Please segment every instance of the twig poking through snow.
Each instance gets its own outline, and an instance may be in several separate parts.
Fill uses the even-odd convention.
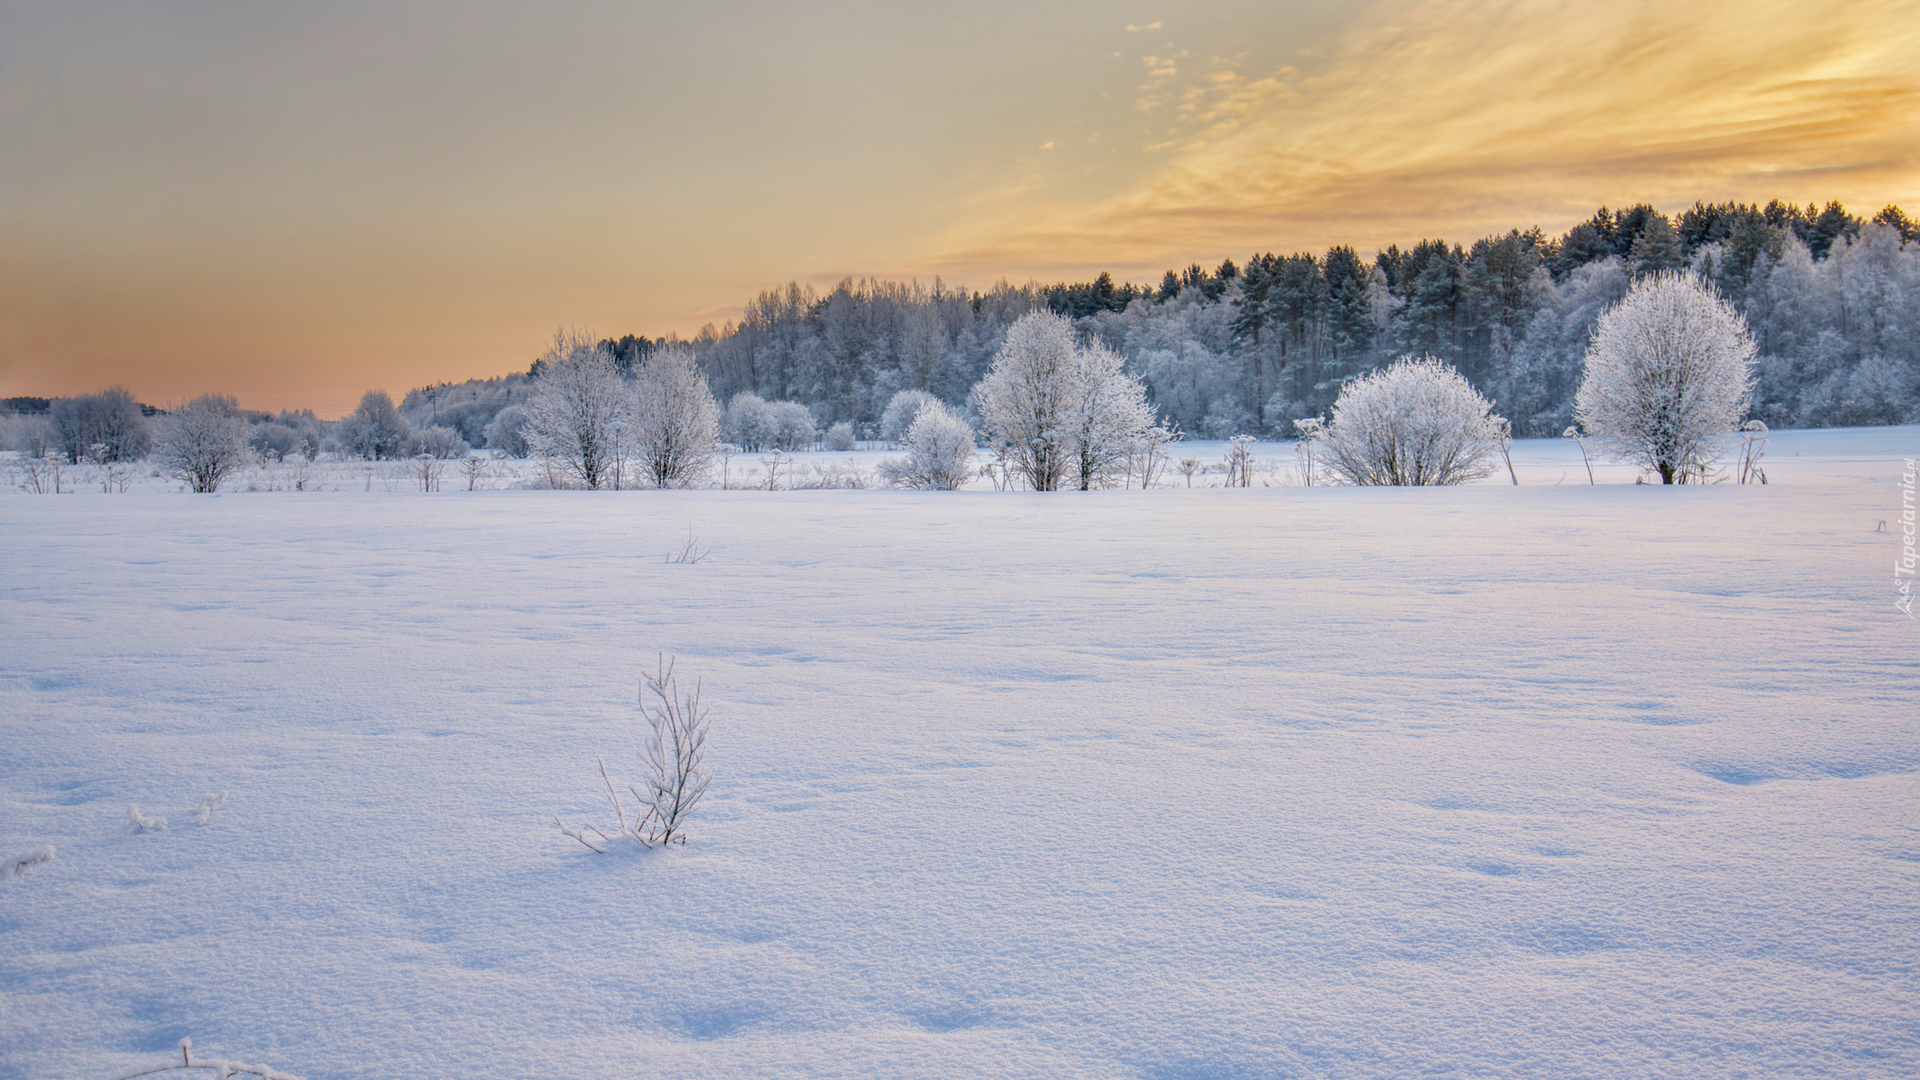
[[[665,560],[668,564],[696,564],[701,561],[709,554],[708,550],[700,547],[689,525],[687,540],[678,553],[669,552]]]
[[[18,878],[23,876],[29,867],[48,862],[54,857],[55,849],[52,845],[44,845],[8,861],[4,868],[0,868],[0,878]]]
[[[239,1075],[252,1075],[267,1080],[302,1080],[296,1076],[278,1071],[268,1066],[221,1059],[193,1059],[191,1038],[184,1038],[178,1043],[183,1062],[144,1069],[122,1075],[116,1080],[133,1080],[137,1077],[146,1076],[170,1071],[193,1070],[209,1070],[222,1080]]]
[[[605,853],[605,848],[597,845],[587,839],[584,834],[584,829],[590,829],[600,836],[603,842],[607,839],[605,834],[596,827],[589,824],[582,829],[570,829],[559,816],[555,815],[553,820],[563,834],[575,839],[596,853]]]
[[[662,656],[657,674],[643,676],[646,688],[639,706],[651,729],[644,754],[648,772],[643,788],[629,787],[641,806],[647,809],[635,820],[629,821],[603,758],[598,760],[606,792],[618,821],[617,834],[628,836],[645,847],[685,844],[684,823],[704,794],[712,775],[703,762],[708,723],[707,711],[700,701],[701,688],[698,683],[690,694],[681,695],[673,675],[673,665]],[[561,832],[599,854],[607,850],[583,835],[589,829],[604,843],[611,838],[601,827],[586,823],[580,830],[568,827],[557,815],[552,819]],[[657,703],[650,709],[644,697],[650,690]]]
[[[646,747],[648,768],[646,800],[649,805],[648,818],[635,827],[636,838],[649,819],[653,823],[646,840],[664,845],[677,841],[684,844],[683,825],[706,791],[712,773],[704,767],[704,750],[708,726],[707,712],[700,702],[701,686],[697,681],[694,691],[683,696],[678,689],[671,662],[662,657],[657,674],[642,676],[657,705],[649,711],[643,697],[641,706],[652,732]]]
[[[167,822],[164,818],[143,816],[137,804],[129,804],[129,815],[131,823],[136,831],[165,830]]]
[[[194,819],[195,826],[206,826],[209,822],[214,811],[223,807],[226,797],[226,793],[205,794],[195,812]]]

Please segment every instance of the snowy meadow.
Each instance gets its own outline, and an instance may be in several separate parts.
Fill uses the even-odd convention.
[[[1289,449],[1262,443],[1252,487],[1170,471],[1155,490],[1057,492],[841,490],[539,491],[505,471],[424,494],[399,463],[312,470],[298,491],[260,476],[203,497],[151,476],[83,484],[73,496],[0,495],[0,857],[57,849],[0,885],[0,1078],[111,1077],[166,1063],[178,1042],[311,1078],[459,1077],[1906,1077],[1920,1074],[1920,626],[1895,607],[1905,461],[1920,451],[1915,427],[1775,432],[1764,485],[1635,486],[1632,468],[1599,464],[1591,486],[1575,443],[1524,439],[1490,480],[1459,488],[1302,488]],[[559,833],[553,815],[611,823],[596,757],[622,782],[640,778],[639,677],[664,653],[705,690],[714,780],[681,848],[590,851]],[[796,455],[797,470],[876,465],[869,454]],[[1174,448],[1217,467],[1221,445]],[[691,535],[707,555],[675,563]]]

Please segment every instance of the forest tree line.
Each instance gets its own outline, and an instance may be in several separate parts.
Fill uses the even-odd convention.
[[[1673,218],[1648,205],[1599,211],[1558,238],[1520,229],[1463,245],[1434,240],[1389,247],[1369,261],[1345,244],[1321,253],[1272,254],[1167,272],[1156,287],[1117,282],[1107,273],[1088,283],[997,285],[982,293],[912,282],[846,279],[824,294],[795,282],[752,298],[739,321],[705,328],[690,341],[720,402],[742,393],[807,405],[822,428],[844,420],[869,433],[900,390],[922,390],[962,410],[1014,321],[1031,310],[1052,310],[1122,355],[1163,419],[1198,437],[1293,436],[1293,420],[1324,414],[1345,382],[1405,355],[1438,357],[1457,368],[1527,436],[1557,435],[1568,426],[1592,325],[1638,278],[1662,270],[1691,267],[1745,315],[1760,346],[1752,414],[1776,427],[1890,424],[1920,419],[1920,227],[1895,206],[1863,220],[1836,202],[1806,207],[1778,202],[1697,204]],[[609,344],[627,368],[665,341],[626,336]]]
[[[1639,278],[1665,269],[1692,269],[1744,315],[1759,345],[1752,415],[1777,428],[1920,422],[1920,225],[1893,205],[1864,220],[1835,202],[1806,207],[1778,202],[1697,204],[1673,218],[1648,205],[1600,211],[1558,237],[1518,229],[1463,245],[1434,239],[1385,249],[1368,261],[1349,245],[1166,272],[1157,286],[1118,282],[1108,273],[1082,283],[998,283],[984,292],[916,282],[847,278],[824,293],[795,282],[752,297],[738,321],[704,327],[689,344],[719,403],[798,403],[822,432],[843,425],[864,438],[883,437],[883,418],[902,390],[928,393],[962,414],[1014,322],[1031,311],[1050,311],[1071,318],[1077,331],[1119,353],[1163,422],[1195,437],[1293,437],[1295,420],[1324,415],[1345,383],[1402,357],[1431,355],[1455,367],[1526,436],[1556,436],[1568,426],[1594,322]],[[543,374],[538,360],[525,374],[412,389],[396,410],[413,429],[445,428],[476,448],[510,440],[518,426],[506,409],[527,403]],[[253,417],[261,437],[312,452],[324,438],[350,453],[367,450],[306,413]],[[628,378],[654,350],[680,339],[628,335],[602,342]]]

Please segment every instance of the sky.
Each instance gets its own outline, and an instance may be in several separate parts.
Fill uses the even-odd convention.
[[[794,280],[825,287],[850,274],[984,287],[1005,280],[1157,279],[1166,268],[1351,242],[1365,252],[1434,235],[1460,243],[1515,227],[1563,231],[1604,204],[1837,199],[1866,216],[1891,202],[1920,211],[1920,0],[1829,0],[1818,8],[1775,0],[1473,0],[877,3],[351,2],[0,0],[0,396],[77,394],[120,383],[155,405],[219,390],[255,408],[348,412],[361,394],[522,371],[560,327],[659,336],[726,322],[757,292]]]

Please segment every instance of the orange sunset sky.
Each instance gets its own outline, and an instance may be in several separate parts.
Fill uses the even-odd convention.
[[[1672,213],[1697,200],[1840,200],[1865,216],[1892,202],[1920,213],[1920,0],[1615,0],[1418,0],[1269,2],[667,3],[263,3],[239,0],[21,3],[0,1],[0,396],[75,394],[118,382],[156,405],[215,389],[257,408],[347,412],[362,392],[522,371],[561,325],[655,336],[727,321],[752,294],[792,279],[827,287],[845,275],[914,277],[983,289],[999,278],[1156,280],[1165,268],[1352,242],[1364,252],[1433,235],[1461,242],[1516,226],[1562,231],[1599,206],[1650,202]]]

